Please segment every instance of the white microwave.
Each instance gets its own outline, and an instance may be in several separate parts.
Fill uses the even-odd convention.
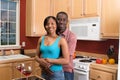
[[[84,18],[78,19],[73,19],[71,20],[69,25],[71,25],[69,27],[72,32],[76,35],[78,40],[102,40],[100,37],[100,17],[92,17],[88,18]]]

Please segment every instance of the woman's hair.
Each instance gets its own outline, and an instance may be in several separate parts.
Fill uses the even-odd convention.
[[[49,16],[45,18],[44,23],[44,28],[46,26],[50,18],[51,18],[55,21],[57,26],[58,26],[58,23],[55,17],[53,16]]]
[[[47,28],[45,27],[48,23],[49,19],[53,18],[52,19],[56,22],[56,35],[57,33],[58,29],[57,31],[58,24],[57,19],[53,16],[49,16],[45,18],[44,22],[44,26],[45,30]]]

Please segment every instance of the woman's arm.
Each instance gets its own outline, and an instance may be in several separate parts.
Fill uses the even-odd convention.
[[[40,57],[41,53],[40,55],[40,48],[41,38],[39,38],[37,45],[36,52],[36,56]]]
[[[36,52],[35,59],[39,64],[40,62],[40,57],[41,53],[40,52],[40,48],[41,38],[39,38],[37,45]]]
[[[57,59],[51,59],[47,58],[46,61],[50,62],[48,63],[57,64],[68,64],[69,62],[69,57],[68,46],[66,40],[63,38],[62,37],[59,43],[60,48],[62,52],[62,57]]]

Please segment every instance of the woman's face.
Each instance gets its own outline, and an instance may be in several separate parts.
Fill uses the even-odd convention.
[[[50,18],[48,21],[47,25],[45,26],[47,33],[51,33],[49,34],[53,33],[57,33],[56,32],[57,25],[54,19]]]

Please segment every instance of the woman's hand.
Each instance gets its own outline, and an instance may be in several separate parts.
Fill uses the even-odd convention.
[[[51,63],[51,59],[47,58],[45,58],[45,62],[46,61],[49,63]]]
[[[40,58],[38,56],[37,55],[35,58],[35,59],[38,63]]]

